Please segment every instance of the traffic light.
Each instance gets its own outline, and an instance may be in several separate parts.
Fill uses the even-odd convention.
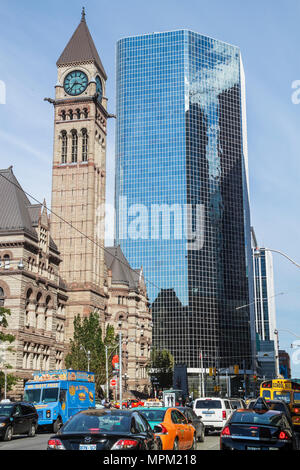
[[[234,374],[237,375],[239,374],[239,365],[234,365]]]
[[[255,383],[257,380],[257,375],[253,375],[253,379]]]

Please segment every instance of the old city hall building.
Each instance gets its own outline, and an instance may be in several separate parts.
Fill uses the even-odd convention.
[[[103,332],[108,324],[114,326],[116,333],[121,329],[123,334],[123,370],[126,374],[128,390],[149,391],[149,382],[146,372],[146,365],[150,355],[152,332],[151,314],[142,270],[135,271],[129,265],[119,247],[104,247],[104,217],[106,174],[106,150],[107,120],[110,116],[107,110],[106,84],[107,76],[88,28],[83,9],[81,21],[57,62],[58,79],[55,88],[55,99],[47,99],[54,105],[54,142],[51,215],[47,213],[46,205],[31,204],[11,169],[0,170],[0,304],[11,310],[8,331],[15,335],[14,353],[7,352],[6,360],[12,367],[12,372],[21,379],[14,393],[21,392],[25,380],[31,378],[33,370],[46,370],[62,367],[69,340],[73,335],[73,322],[76,315],[86,317],[92,312],[98,312]]]

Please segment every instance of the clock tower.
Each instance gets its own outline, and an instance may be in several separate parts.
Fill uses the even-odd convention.
[[[55,100],[50,100],[54,105],[54,145],[53,166],[51,234],[59,249],[63,261],[60,266],[60,275],[65,280],[69,297],[66,313],[66,339],[73,336],[73,320],[76,315],[87,316],[92,312],[99,312],[102,324],[106,320],[104,315],[107,298],[105,283],[104,240],[104,224],[103,209],[105,202],[106,125],[108,116],[105,89],[107,76],[86,23],[85,13],[83,8],[81,21],[57,62],[58,77],[55,89]]]

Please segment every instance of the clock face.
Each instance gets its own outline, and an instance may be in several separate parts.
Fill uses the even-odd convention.
[[[78,95],[82,93],[86,90],[88,83],[88,78],[87,76],[84,72],[77,70],[70,72],[66,77],[64,81],[64,90],[70,95],[74,96]]]
[[[103,93],[102,84],[101,80],[99,76],[96,76],[96,91],[98,94],[98,101],[101,102],[102,100]]]

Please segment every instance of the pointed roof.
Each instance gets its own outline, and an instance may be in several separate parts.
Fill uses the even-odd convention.
[[[110,269],[112,273],[112,283],[123,283],[128,285],[130,289],[137,290],[139,283],[139,277],[140,269],[136,270],[132,269],[122,251],[120,245],[116,246],[110,247],[105,247],[105,261],[108,269]]]
[[[57,66],[59,66],[77,63],[88,62],[92,61],[96,64],[106,80],[107,76],[96,48],[93,40],[86,23],[85,16],[85,12],[83,7],[81,20],[79,24],[57,62]]]
[[[38,242],[38,234],[36,229],[41,215],[42,205],[40,204],[32,204],[24,192],[13,172],[12,166],[7,169],[0,169],[0,232],[8,232],[21,231],[29,235]],[[50,236],[50,247],[58,252],[57,246]]]

